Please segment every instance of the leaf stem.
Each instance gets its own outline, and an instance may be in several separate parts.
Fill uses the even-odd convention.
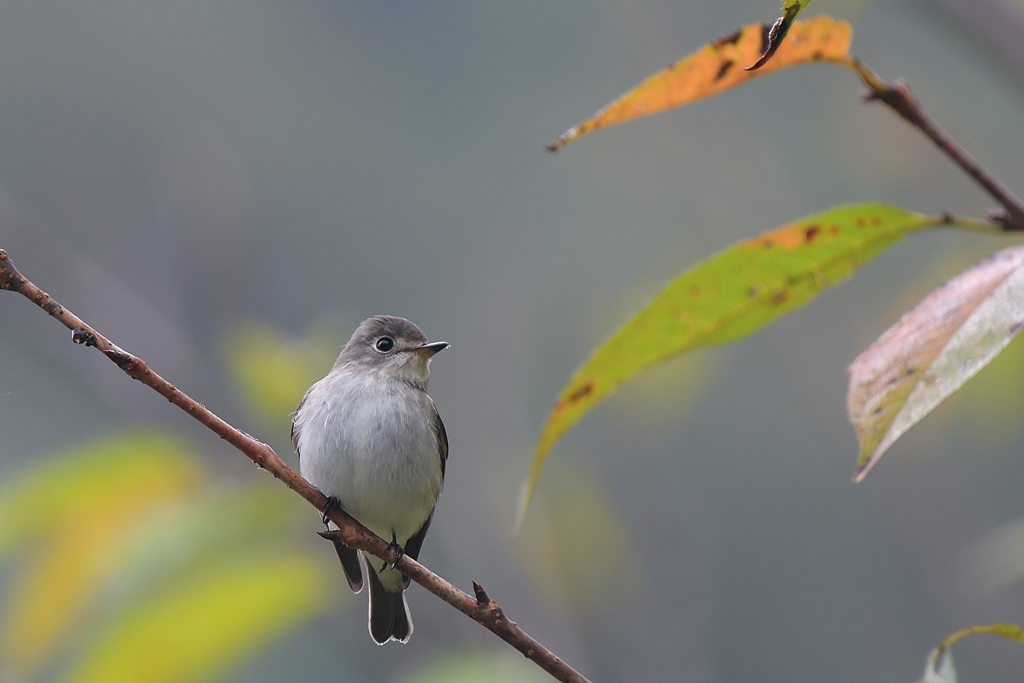
[[[988,233],[1002,233],[1008,231],[1003,223],[992,220],[984,221],[966,217],[957,216],[947,213],[937,218],[936,225],[940,226],[944,225],[969,230]]]
[[[960,630],[952,634],[942,641],[939,646],[932,651],[928,658],[928,666],[932,671],[936,670],[941,657],[954,643],[968,636],[982,634],[995,635],[1024,644],[1024,630],[1021,626],[1013,624],[998,623],[989,625],[973,625]]]
[[[854,55],[842,63],[855,71],[869,89],[864,101],[881,101],[925,135],[1002,206],[1003,210],[991,213],[992,220],[1008,231],[1024,231],[1024,203],[990,174],[927,115],[905,82],[901,80],[891,81],[882,78]]]

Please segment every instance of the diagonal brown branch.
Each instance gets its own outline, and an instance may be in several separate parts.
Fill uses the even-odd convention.
[[[131,377],[150,387],[214,432],[305,499],[318,510],[322,510],[327,502],[323,495],[280,459],[272,448],[226,422],[151,370],[145,362],[120,348],[58,303],[19,272],[4,250],[0,248],[0,288],[22,294],[71,330],[73,343],[95,347]],[[490,599],[481,587],[474,582],[475,599],[407,556],[397,560],[397,568],[426,589],[493,632],[557,679],[566,683],[590,683],[585,678],[507,618],[498,603]],[[320,533],[323,537],[342,541],[353,548],[363,550],[389,563],[396,559],[386,543],[335,506],[327,514],[340,530]]]
[[[962,169],[1003,207],[1003,211],[992,215],[992,219],[1007,230],[1024,231],[1024,203],[990,174],[927,115],[905,82],[885,80],[864,64],[859,58],[851,57],[845,64],[857,72],[869,89],[865,101],[881,101],[928,137],[933,143]]]

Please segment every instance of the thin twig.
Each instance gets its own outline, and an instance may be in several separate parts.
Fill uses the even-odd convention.
[[[922,131],[933,143],[959,166],[1003,207],[1003,211],[993,213],[991,217],[1006,230],[1024,231],[1024,203],[980,166],[977,162],[927,115],[905,82],[885,80],[868,67],[858,57],[850,57],[846,64],[855,70],[869,89],[865,101],[881,101],[912,125]]]
[[[305,499],[318,510],[323,510],[327,501],[321,493],[280,459],[271,447],[227,423],[151,370],[145,362],[120,348],[58,303],[19,272],[4,250],[0,248],[0,288],[22,294],[72,331],[72,342],[95,347],[131,377],[150,387],[214,432]],[[474,582],[476,600],[405,555],[397,561],[397,567],[408,577],[496,634],[558,680],[567,683],[588,683],[587,679],[565,663],[506,617],[498,604],[489,598],[480,586]],[[338,531],[320,533],[324,537],[342,541],[353,548],[364,550],[389,563],[396,559],[387,544],[335,505],[327,515],[338,527]]]

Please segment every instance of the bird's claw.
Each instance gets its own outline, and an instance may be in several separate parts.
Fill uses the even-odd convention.
[[[393,562],[389,562],[385,561],[382,565],[380,571],[382,572],[390,566],[390,569],[394,570],[405,553],[404,548],[398,544],[395,532],[393,530],[392,540],[387,547],[388,551],[393,552],[395,558]]]
[[[332,509],[340,506],[338,499],[332,496],[328,496],[322,509],[322,521],[325,526],[328,526],[329,520],[329,515]]]

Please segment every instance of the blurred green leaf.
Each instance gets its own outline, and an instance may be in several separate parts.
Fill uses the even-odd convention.
[[[251,321],[237,325],[229,334],[226,344],[229,369],[246,400],[259,417],[272,420],[278,424],[287,423],[309,386],[322,377],[316,355],[304,341],[288,337],[268,323]]]
[[[1024,579],[1024,517],[1019,517],[1001,525],[984,536],[969,552],[969,564],[973,580],[984,596]]]
[[[207,679],[221,673],[244,657],[258,652],[271,640],[300,621],[322,613],[330,603],[323,598],[323,588],[337,578],[327,572],[327,563],[301,556],[275,558],[235,559],[193,574],[177,586],[131,609],[101,634],[95,647],[77,664],[66,678],[66,683],[182,683]]]
[[[584,467],[576,463],[562,464],[549,473],[549,483],[556,495],[539,497],[537,504],[542,509],[525,528],[517,540],[524,550],[519,555],[530,573],[532,582],[546,593],[549,599],[560,602],[588,616],[595,616],[619,606],[631,597],[631,591],[641,591],[645,575],[634,563],[638,553],[631,543],[623,511],[614,507],[614,499]],[[630,576],[629,582],[622,581],[624,576]]]
[[[1024,411],[1024,393],[1020,389],[1024,384],[1024,340],[1018,335],[971,381],[965,384],[954,396],[958,401],[958,412],[964,419],[964,426],[970,429],[974,438],[1002,446],[1008,446],[1018,440],[1024,431],[1020,416]]]
[[[999,252],[939,287],[908,312],[849,366],[848,411],[861,443],[856,480],[861,481],[891,445],[992,360],[1024,326],[1024,247],[1014,247]]]
[[[873,258],[887,250],[909,232],[945,223],[943,218],[926,216],[887,205],[870,203],[844,206],[798,221],[732,247],[680,275],[595,351],[562,391],[540,435],[531,470],[522,490],[516,525],[520,528],[548,453],[560,437],[593,408],[638,373],[668,357],[698,346],[720,344],[741,339],[815,298],[819,292],[846,279]]]
[[[258,549],[279,549],[293,545],[298,530],[308,518],[308,504],[283,487],[260,480],[241,486],[212,485],[186,501],[157,510],[155,515],[125,530],[120,543],[110,552],[110,564],[113,570],[107,597],[108,601],[130,601],[183,574],[229,557],[251,553]]]

